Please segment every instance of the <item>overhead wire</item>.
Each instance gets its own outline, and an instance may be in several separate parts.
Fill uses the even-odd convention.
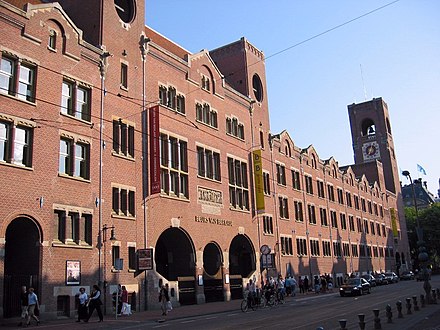
[[[287,51],[297,47],[303,44],[358,20],[394,4],[401,0],[395,0],[356,17],[338,25],[324,31],[291,46],[287,47],[245,67],[230,73],[226,77],[231,76],[236,73],[240,72],[258,63],[274,57]],[[144,110],[144,105],[135,101],[142,101],[142,100],[107,90],[103,90],[105,94],[109,94],[122,99],[143,109],[139,112],[131,114],[125,118],[122,118],[123,120],[133,116],[141,114]],[[203,129],[204,133],[209,135],[224,142],[231,143],[218,135],[209,132]],[[46,100],[34,98],[36,100],[51,105],[62,108],[61,104],[54,103]],[[63,74],[52,69],[38,64],[38,68],[43,68],[53,73],[64,76]],[[30,118],[40,124],[45,121],[49,122],[51,121],[41,118]],[[155,100],[148,100],[146,105],[157,104],[161,101],[157,99]],[[199,127],[185,116],[186,120],[195,128],[200,130]],[[135,128],[134,131],[148,137],[150,135]],[[244,148],[240,145],[234,144],[234,146],[248,152],[250,148]],[[200,90],[199,88],[196,88],[184,94],[187,95]],[[172,115],[162,114],[161,115],[177,121]],[[92,118],[99,119],[100,117],[92,114],[91,111],[88,115]],[[113,138],[106,134],[105,134],[109,142],[113,142]],[[76,124],[66,123],[66,125],[73,126],[82,126],[82,124]],[[93,123],[90,123],[90,128],[97,130]],[[111,123],[114,121],[103,118],[105,122]],[[189,151],[197,153],[198,151],[188,148]],[[100,91],[100,87],[96,86],[93,87]],[[62,125],[63,123],[56,121],[52,121]],[[88,137],[94,139],[91,135]],[[197,169],[196,167],[192,167],[193,169]],[[222,163],[228,163],[223,161],[222,161]],[[271,181],[275,179],[272,177]],[[142,151],[138,150],[136,151],[140,152]],[[55,126],[50,126],[55,128]]]

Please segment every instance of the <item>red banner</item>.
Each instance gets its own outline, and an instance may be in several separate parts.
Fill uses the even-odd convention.
[[[150,141],[150,189],[152,194],[160,193],[161,189],[160,180],[160,141],[159,118],[159,105],[149,108],[149,119]]]

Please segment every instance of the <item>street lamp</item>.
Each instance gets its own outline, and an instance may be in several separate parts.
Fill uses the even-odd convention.
[[[426,295],[427,302],[431,304],[431,286],[429,282],[429,275],[427,265],[429,259],[428,254],[426,250],[425,243],[423,237],[423,229],[420,224],[418,213],[418,207],[417,202],[414,185],[409,171],[406,170],[401,173],[410,181],[412,191],[413,199],[416,215],[416,231],[418,240],[417,242],[419,254],[418,255],[419,264],[421,265],[422,269],[422,276],[424,283],[423,287],[425,291]]]
[[[111,241],[115,241],[117,240],[114,233],[115,227],[113,226],[107,226],[105,223],[101,229],[102,233],[102,241],[104,248],[104,265],[103,274],[104,282],[103,280],[104,304],[104,314],[106,314],[106,298],[107,296],[106,291],[107,287],[106,276],[106,262],[107,258],[106,251],[107,231],[109,229],[111,234],[109,240]]]

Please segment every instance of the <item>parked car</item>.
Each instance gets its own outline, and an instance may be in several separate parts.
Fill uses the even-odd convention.
[[[383,285],[388,284],[387,280],[385,279],[385,275],[381,273],[379,274],[375,274],[374,276],[376,280],[376,285]]]
[[[377,283],[376,284],[376,280],[374,276],[370,274],[365,274],[360,277],[363,278],[369,283],[371,287],[376,287]]]
[[[385,273],[384,273],[386,281],[389,283],[387,284],[397,283],[399,280],[398,276],[393,272],[387,272]]]
[[[413,272],[411,271],[404,271],[400,276],[400,280],[414,280],[415,276]]]
[[[342,285],[341,286],[339,290],[341,298],[342,297],[348,295],[361,295],[365,293],[371,293],[371,287],[367,280],[361,277],[362,278],[350,278]]]

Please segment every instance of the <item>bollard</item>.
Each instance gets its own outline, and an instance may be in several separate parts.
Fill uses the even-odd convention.
[[[347,328],[346,329],[347,320],[345,319],[341,319],[340,321],[339,319],[340,329],[342,330],[346,330]]]
[[[398,318],[403,318],[402,309],[402,303],[400,300],[396,302],[397,309],[398,313]]]
[[[421,303],[421,307],[424,308],[425,306],[425,297],[422,293],[420,296]]]
[[[374,316],[374,329],[382,329],[381,326],[381,322],[379,316],[379,309],[375,309],[373,310]]]
[[[434,289],[432,289],[432,302],[433,304],[437,304],[437,299],[436,290]]]
[[[406,299],[407,315],[412,314],[411,307],[411,298],[406,298]]]
[[[417,300],[417,296],[415,295],[411,298],[413,299],[414,311],[419,311],[418,303]]]
[[[359,322],[359,328],[362,330],[364,330],[366,325],[366,324],[364,320],[365,320],[365,314],[358,314]]]
[[[387,304],[386,309],[387,323],[392,323],[392,309],[390,305],[391,304]]]

